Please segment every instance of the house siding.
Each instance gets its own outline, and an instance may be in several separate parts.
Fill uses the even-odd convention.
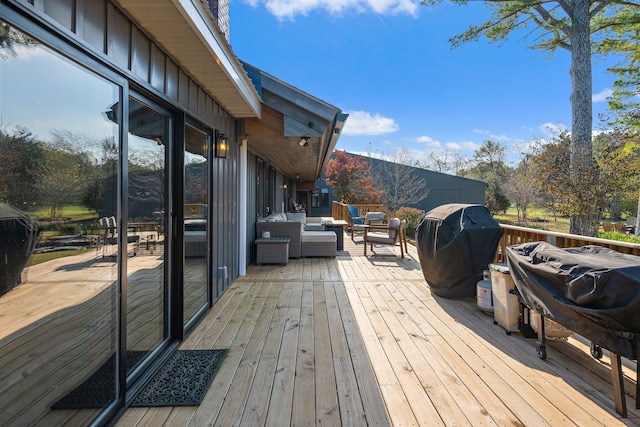
[[[123,362],[114,376],[122,386],[112,390],[112,400],[97,408],[77,410],[74,420],[75,425],[106,425],[123,409],[130,394],[151,375],[153,366],[172,350],[204,313],[239,275],[239,171],[240,147],[237,143],[242,120],[234,117],[157,43],[115,4],[105,0],[15,0],[0,2],[0,22],[34,38],[46,54],[82,74],[114,90],[114,101],[104,109],[112,108],[112,117],[101,119],[116,130],[114,146],[118,156],[115,173],[103,182],[114,200],[104,200],[103,207],[118,217],[117,234],[125,237],[135,219],[128,218],[127,186],[132,174],[128,167],[127,148],[136,135],[128,134],[128,126],[135,126],[126,114],[130,99],[138,99],[170,121],[170,142],[159,141],[157,145],[165,145],[162,174],[148,173],[147,177],[167,176],[162,184],[166,190],[167,221],[164,225],[162,251],[153,256],[148,240],[132,250],[127,238],[119,237],[106,284],[94,285],[91,268],[106,261],[99,250],[90,251],[91,261],[61,271],[56,286],[71,286],[63,277],[67,272],[82,271],[88,285],[106,288],[98,296],[38,319],[26,331],[18,330],[21,341],[9,364],[7,355],[16,343],[0,331],[0,377],[5,378],[21,370],[31,373],[0,385],[3,398],[0,404],[0,425],[58,424],[62,413],[51,408],[55,403],[111,356],[124,360],[128,341],[127,331],[137,331],[130,323],[142,315],[127,312],[133,301],[135,290],[128,268],[141,260],[140,251],[144,250],[150,262],[161,262],[160,303],[155,306],[149,303],[142,309],[158,309],[160,343],[150,348],[136,375],[129,380]],[[206,305],[197,310],[193,320],[183,319],[183,296],[189,259],[183,259],[183,227],[184,180],[180,163],[185,155],[185,125],[189,119],[214,135],[224,132],[229,138],[229,151],[226,159],[219,159],[210,154],[206,160],[208,195],[207,202],[210,243],[205,252],[210,255],[207,268],[210,272]],[[31,313],[46,309],[54,300],[29,307]],[[11,100],[5,95],[0,101],[0,109],[15,107]],[[71,98],[81,109],[83,93],[73,91]],[[57,77],[46,75],[47,70],[37,70],[45,81],[50,77],[53,86]],[[32,285],[30,275],[17,285]],[[0,296],[0,304],[10,296],[10,292]],[[47,346],[59,338],[59,348]],[[140,342],[144,340],[144,328],[139,328]],[[12,81],[3,80],[2,87],[11,86]],[[249,192],[249,200],[254,203],[255,194]],[[41,380],[56,381],[55,387]],[[62,351],[60,345],[76,348]],[[0,72],[0,79],[10,79],[7,75]],[[71,320],[62,325],[57,318]],[[38,300],[35,289],[29,296]],[[74,291],[69,293],[69,299],[79,294]],[[86,227],[94,228],[96,218]],[[72,316],[80,308],[83,314]],[[42,336],[56,337],[42,341]]]
[[[400,167],[409,168],[412,174],[416,174],[427,183],[428,193],[426,198],[416,203],[413,203],[406,207],[416,208],[427,212],[434,208],[445,204],[454,203],[480,204],[483,205],[486,203],[485,196],[486,184],[482,181],[431,171],[426,169],[403,165],[397,165]],[[363,157],[370,165],[373,173],[376,168],[387,167],[393,163],[387,161],[370,157]],[[330,186],[326,184],[324,175],[323,178],[315,183],[318,188],[326,187],[330,187],[330,203],[336,200]]]

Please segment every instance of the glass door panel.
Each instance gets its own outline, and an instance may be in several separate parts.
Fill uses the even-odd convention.
[[[196,127],[187,124],[185,133],[184,174],[184,269],[183,285],[184,289],[184,320],[185,324],[204,306],[208,303],[207,269],[209,232],[208,211],[209,190],[208,179],[208,160],[211,149],[211,137],[209,133]]]
[[[120,87],[84,68],[0,19],[0,397],[0,426],[87,424],[118,398],[116,359],[118,338],[119,292],[117,244],[112,246],[104,218],[117,215],[118,164],[120,153],[119,124],[111,112],[120,100]]]
[[[128,215],[126,243],[127,251],[127,368],[128,374],[152,351],[162,343],[167,335],[165,258],[166,244],[165,234],[167,205],[166,196],[166,147],[171,137],[170,129],[171,121],[170,117],[135,99],[129,100],[128,170]]]

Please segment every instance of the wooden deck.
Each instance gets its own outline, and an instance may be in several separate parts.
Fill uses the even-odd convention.
[[[423,277],[414,247],[404,260],[383,248],[365,259],[362,245],[355,245],[345,236],[345,251],[334,258],[291,259],[287,266],[251,266],[246,275],[235,282],[181,347],[185,349],[229,348],[229,352],[200,407],[130,408],[118,422],[117,426],[277,426],[294,425],[327,426],[491,425],[518,426],[595,426],[640,425],[640,411],[635,408],[635,371],[625,368],[628,418],[621,418],[614,409],[609,360],[605,355],[599,362],[589,355],[589,347],[578,340],[548,341],[548,358],[544,361],[537,358],[535,341],[514,333],[509,337],[501,327],[493,324],[493,318],[482,313],[473,300],[449,300],[432,295]]]

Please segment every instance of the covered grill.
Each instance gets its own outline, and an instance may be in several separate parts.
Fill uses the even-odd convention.
[[[622,253],[603,247],[590,245],[576,248],[558,248],[545,242],[535,242],[507,247],[506,252],[508,264],[520,299],[531,309],[590,340],[592,355],[597,358],[602,357],[601,347],[609,350],[616,412],[623,417],[627,416],[623,377],[621,367],[621,356],[637,361],[640,332],[640,257]],[[544,327],[538,332],[539,340],[538,356],[543,359],[547,357],[544,341]],[[640,368],[636,367],[636,408],[640,408],[640,386],[637,381]]]
[[[640,257],[624,254],[601,246],[586,246],[575,248],[559,248],[544,242],[535,242],[507,247],[507,259],[510,271],[523,303],[532,309],[605,348],[630,359],[635,359],[637,353],[636,340],[628,338],[640,333]]]
[[[27,262],[36,244],[39,232],[38,224],[28,215],[17,209],[7,204],[0,204],[0,296],[4,294],[20,283],[21,273]]]
[[[502,235],[502,230],[485,206],[469,204],[446,204],[433,209],[424,215],[416,231],[417,249],[423,273],[433,293],[446,298],[463,298],[476,296],[477,282],[482,280],[482,273],[494,259],[498,243]]]

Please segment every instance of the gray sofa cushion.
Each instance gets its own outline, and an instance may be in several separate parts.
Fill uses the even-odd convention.
[[[287,220],[300,222],[305,223],[306,221],[306,214],[304,213],[286,213],[286,216]]]
[[[319,223],[308,223],[306,224],[305,225],[305,231],[325,231],[325,228],[323,224]]]

